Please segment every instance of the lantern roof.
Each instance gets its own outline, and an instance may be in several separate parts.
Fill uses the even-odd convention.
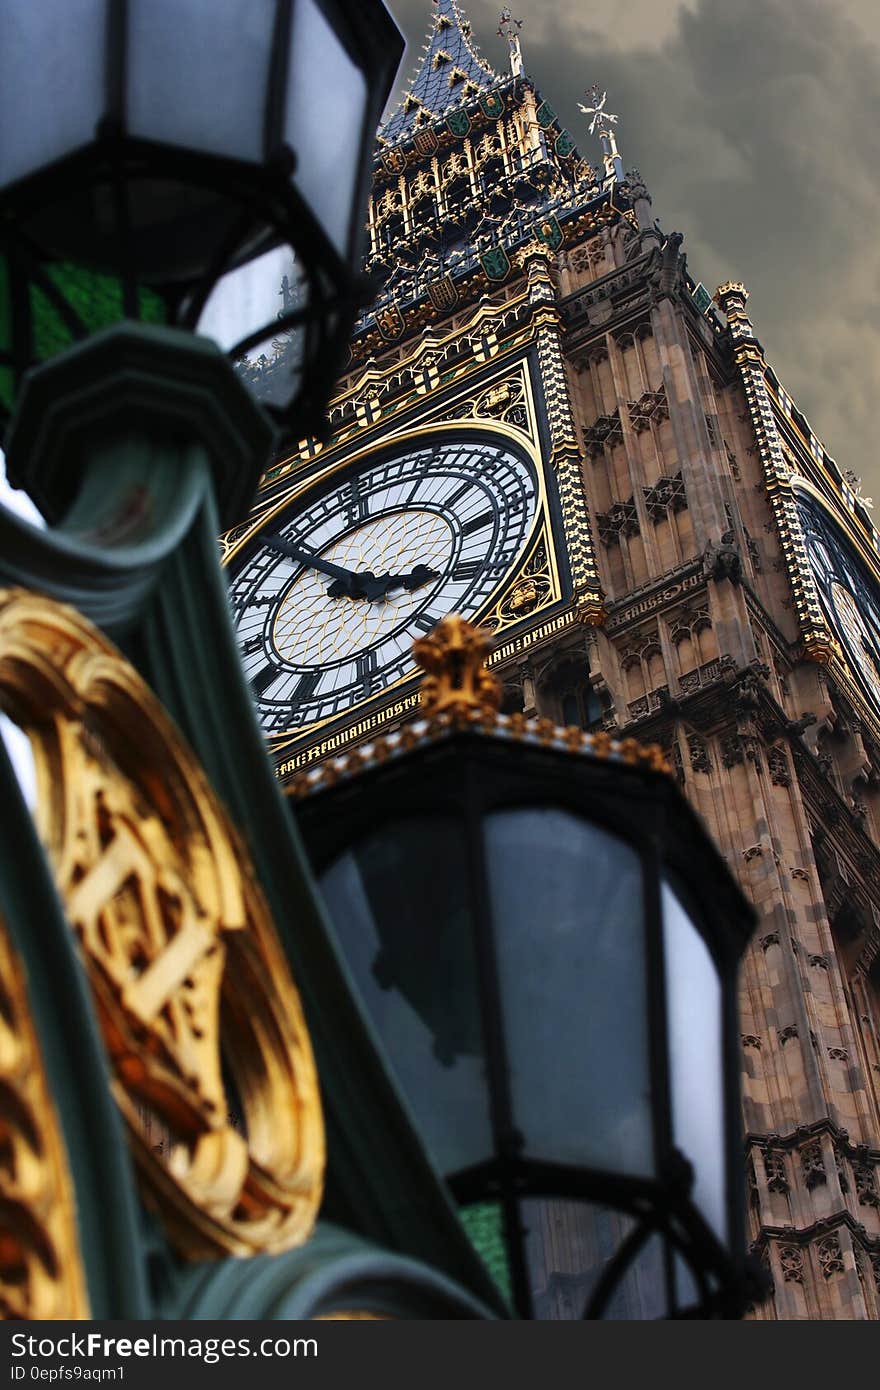
[[[617,741],[604,731],[589,733],[576,726],[563,728],[546,719],[528,719],[522,713],[500,714],[501,685],[496,676],[484,664],[491,651],[491,640],[481,631],[458,616],[450,614],[429,635],[413,644],[415,659],[425,672],[419,694],[423,717],[356,749],[303,771],[286,788],[294,798],[305,797],[356,777],[370,768],[404,756],[418,748],[466,731],[497,743],[547,749],[584,758],[640,767],[649,771],[668,774],[672,771],[659,745],[643,745],[631,737]]]

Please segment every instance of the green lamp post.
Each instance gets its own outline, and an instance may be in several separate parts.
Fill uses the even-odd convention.
[[[268,760],[241,669],[217,554],[217,534],[243,516],[275,442],[313,427],[322,412],[357,303],[360,241],[370,144],[403,44],[381,0],[73,0],[61,7],[0,0],[0,403],[10,479],[29,493],[51,526],[43,533],[0,508],[0,582],[67,603],[108,636],[145,680],[184,735],[241,834],[303,1004],[321,1081],[328,1159],[322,1219],[335,1223],[300,1250],[254,1260],[252,1281],[223,1258],[189,1268],[135,1195],[132,1167],[111,1097],[104,1048],[67,917],[7,756],[0,751],[0,783],[7,808],[0,840],[0,912],[19,955],[76,1190],[90,1309],[94,1317],[289,1315],[340,1306],[347,1270],[392,1290],[380,1311],[406,1316],[408,1288],[418,1289],[417,1308],[467,1308],[471,1316],[502,1305],[457,1219],[348,983]],[[241,359],[277,341],[273,387]],[[300,1290],[305,1277],[322,1294],[313,1306]]]

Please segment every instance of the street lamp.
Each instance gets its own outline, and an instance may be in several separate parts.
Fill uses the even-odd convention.
[[[519,1316],[627,1317],[739,1316],[748,1293],[744,1271],[736,987],[737,964],[753,927],[754,912],[663,765],[659,750],[497,714],[498,682],[480,665],[487,649],[480,633],[452,617],[416,646],[416,656],[431,673],[421,695],[428,719],[299,778],[297,813],[342,950],[433,1160],[461,1205],[464,1222],[509,1292]]]
[[[12,412],[24,372],[99,329],[123,318],[175,326],[212,336],[241,366],[246,382],[285,433],[297,437],[316,427],[344,353],[358,302],[362,228],[373,137],[404,44],[381,0],[82,0],[53,4],[0,0],[0,422]]]

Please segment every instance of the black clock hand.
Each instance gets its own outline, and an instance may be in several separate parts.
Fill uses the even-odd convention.
[[[423,564],[418,564],[408,575],[390,575],[382,576],[376,581],[386,583],[386,594],[393,588],[400,587],[411,592],[433,579],[439,577],[439,572]]]
[[[304,565],[335,579],[326,592],[332,597],[365,598],[372,602],[385,597],[394,587],[403,587],[410,592],[432,579],[438,577],[439,572],[431,570],[427,565],[418,565],[407,575],[390,575],[376,576],[372,571],[354,572],[322,559],[311,552],[294,546],[275,534],[264,536],[265,544]]]
[[[387,591],[386,577],[378,579],[371,571],[355,572],[322,559],[313,553],[294,546],[275,535],[268,535],[263,537],[266,544],[302,564],[326,575],[335,581],[326,590],[330,597],[366,598],[369,602],[384,597]]]

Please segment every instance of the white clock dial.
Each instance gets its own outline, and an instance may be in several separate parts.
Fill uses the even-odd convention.
[[[813,498],[801,493],[798,497],[798,506],[808,554],[825,618],[840,643],[855,678],[873,705],[880,711],[880,590],[843,531]]]
[[[516,564],[532,529],[539,501],[534,466],[505,444],[470,439],[434,442],[367,465],[299,500],[296,510],[269,523],[231,580],[230,591],[246,668],[265,730],[274,734],[332,718],[395,683],[413,669],[412,643],[451,611],[475,617]]]

